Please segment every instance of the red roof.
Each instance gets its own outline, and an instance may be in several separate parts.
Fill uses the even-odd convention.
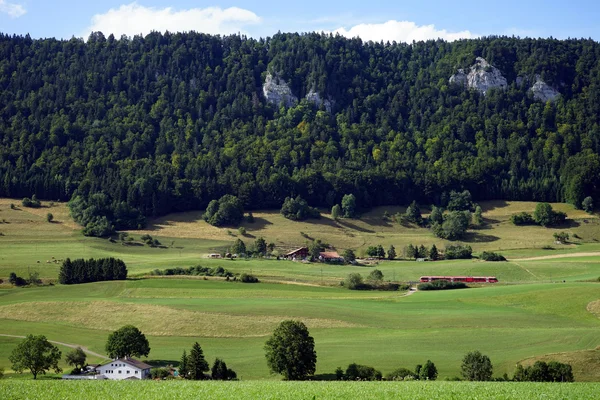
[[[341,258],[342,258],[337,252],[333,251],[334,252],[320,252],[320,256],[324,258],[324,259]]]

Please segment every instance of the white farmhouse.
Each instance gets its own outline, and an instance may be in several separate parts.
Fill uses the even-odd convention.
[[[96,372],[101,375],[110,380],[139,379],[149,378],[151,366],[138,360],[130,358],[123,358],[121,359],[116,359],[106,363],[96,368]]]

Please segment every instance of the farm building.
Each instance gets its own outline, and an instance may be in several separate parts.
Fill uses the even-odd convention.
[[[120,359],[116,359],[106,363],[96,368],[97,375],[102,375],[108,379],[113,380],[136,379],[144,379],[149,377],[151,366],[138,360],[131,358],[124,358]]]
[[[291,251],[288,253],[284,255],[284,258],[291,260],[298,259],[304,259],[308,257],[308,248],[306,247],[302,247]]]
[[[344,260],[337,252],[333,251],[328,251],[330,252],[320,252],[319,260],[326,262],[343,262]]]

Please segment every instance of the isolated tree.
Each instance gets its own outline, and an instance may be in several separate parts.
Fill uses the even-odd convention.
[[[347,249],[343,252],[342,257],[343,257],[345,262],[351,263],[355,261],[356,259],[356,257],[354,251],[351,249]]]
[[[234,254],[245,254],[247,250],[246,249],[245,243],[240,239],[236,239],[236,240],[231,248],[231,252]]]
[[[52,222],[54,219],[54,217],[52,213],[47,213],[47,222]]]
[[[258,237],[255,242],[255,246],[256,252],[263,255],[266,254],[267,248],[267,244],[264,238],[262,237]]]
[[[332,208],[331,213],[332,217],[334,220],[338,220],[340,218],[342,210],[339,204],[335,204]]]
[[[567,232],[561,232],[557,233],[554,233],[553,236],[555,240],[556,241],[563,244],[565,243],[569,240],[570,236]]]
[[[469,211],[452,211],[446,216],[442,225],[434,225],[433,230],[438,237],[450,240],[456,240],[461,238],[467,231],[471,218]]]
[[[319,243],[321,242],[313,241],[309,244],[308,248],[309,256],[313,262],[319,259],[321,251],[323,250],[322,245]]]
[[[533,216],[535,222],[545,227],[549,226],[554,222],[553,214],[554,212],[551,205],[548,203],[537,203]]]
[[[481,226],[483,224],[482,209],[478,204],[475,209],[475,211],[473,215],[473,225],[477,226]]]
[[[188,360],[187,366],[190,379],[195,380],[200,380],[204,379],[204,372],[209,371],[209,366],[207,362],[204,357],[203,351],[200,346],[198,342],[195,342],[189,355]]]
[[[307,327],[301,321],[287,320],[280,323],[265,345],[265,353],[268,366],[270,370],[274,373],[282,374],[286,380],[302,380],[314,374],[316,367],[317,356],[314,347],[314,340],[309,334]]]
[[[379,253],[378,251],[378,247],[376,246],[368,246],[365,252],[367,256],[375,258],[376,256],[377,258]]]
[[[12,352],[9,359],[12,364],[12,369],[16,372],[21,373],[25,370],[29,370],[35,380],[39,374],[45,374],[48,370],[52,369],[57,373],[62,372],[58,364],[61,358],[61,351],[47,340],[45,336],[41,335],[37,336],[32,335],[28,335]]]
[[[487,381],[491,380],[493,372],[493,366],[488,356],[483,355],[478,351],[474,351],[466,354],[462,361],[461,370],[461,374],[466,380],[473,381]]]
[[[187,379],[189,372],[189,368],[188,363],[189,365],[189,359],[185,350],[184,350],[181,357],[178,370],[179,376],[185,379]]]
[[[393,245],[390,245],[387,252],[387,258],[390,260],[394,260],[396,257],[397,256],[395,248]]]
[[[86,364],[86,356],[85,352],[80,348],[82,347],[78,347],[66,354],[65,359],[68,365],[75,367],[78,371],[82,371]]]
[[[582,202],[582,209],[588,213],[593,213],[593,209],[594,207],[593,203],[593,199],[591,196],[587,196]]]
[[[346,194],[342,199],[342,203],[341,207],[342,207],[344,217],[347,218],[355,218],[356,216],[356,197],[352,194]]]
[[[435,365],[432,361],[428,360],[427,361],[422,367],[419,372],[418,376],[420,380],[428,380],[432,381],[437,379],[438,373],[437,369]]]
[[[434,243],[429,251],[429,256],[430,260],[435,261],[439,259],[439,253],[437,248],[435,244]]]
[[[143,333],[137,328],[131,325],[126,325],[109,335],[106,345],[106,351],[110,358],[141,357],[147,357],[150,351],[149,342]]]

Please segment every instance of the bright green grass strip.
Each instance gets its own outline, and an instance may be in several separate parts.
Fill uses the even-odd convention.
[[[180,381],[160,382],[147,381],[143,382],[88,381],[82,382],[39,381],[5,381],[0,384],[0,398],[13,400],[24,399],[141,399],[149,400],[162,399],[350,399],[479,399],[595,399],[600,389],[600,384],[594,383],[557,384],[549,383],[507,383],[485,382],[481,383],[461,382],[247,382],[184,382]]]

